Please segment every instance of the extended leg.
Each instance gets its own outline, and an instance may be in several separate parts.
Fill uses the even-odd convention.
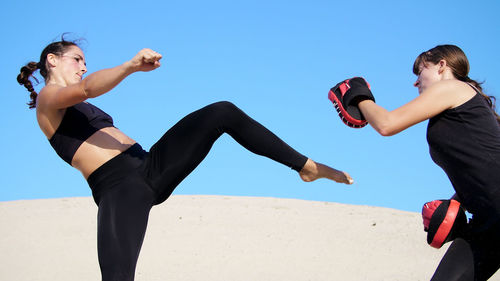
[[[205,107],[186,116],[164,134],[160,140],[151,148],[145,169],[148,178],[152,179],[153,186],[157,188],[163,200],[168,197],[173,190],[206,156],[214,143],[223,133],[227,133],[248,150],[252,152],[269,158],[290,167],[300,173],[309,159],[296,151],[266,128],[251,118],[230,102],[218,102]],[[345,177],[340,171],[333,170]],[[314,178],[307,178],[306,181],[314,180]]]

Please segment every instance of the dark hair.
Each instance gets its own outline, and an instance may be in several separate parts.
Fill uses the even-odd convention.
[[[419,68],[421,64],[426,65],[426,63],[430,63],[437,64],[440,60],[445,60],[455,78],[471,85],[479,91],[479,92],[485,99],[495,115],[499,124],[500,124],[500,116],[495,111],[495,97],[484,94],[480,83],[468,77],[470,68],[468,59],[463,51],[458,46],[452,45],[439,45],[431,49],[420,54],[416,59],[413,66],[413,74],[418,75],[420,70]]]
[[[38,83],[39,83],[38,79],[32,74],[37,70],[39,70],[41,75],[46,82],[50,78],[50,74],[47,67],[47,54],[54,54],[58,56],[62,56],[66,52],[69,47],[74,46],[78,46],[75,41],[68,41],[64,39],[64,33],[61,37],[61,41],[54,42],[46,46],[40,55],[40,59],[38,63],[32,61],[28,63],[20,69],[20,74],[16,77],[19,84],[24,86],[30,92],[30,96],[31,100],[28,104],[29,108],[31,109],[36,107],[36,102],[37,94],[29,77],[31,77]]]

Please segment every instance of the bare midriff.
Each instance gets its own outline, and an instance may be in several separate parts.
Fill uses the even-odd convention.
[[[80,171],[85,178],[86,179],[98,168],[105,163],[130,147],[136,142],[118,129],[114,127],[107,127],[96,132],[80,145],[73,158],[71,165]]]

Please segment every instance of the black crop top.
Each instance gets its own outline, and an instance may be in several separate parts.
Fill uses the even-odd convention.
[[[97,131],[103,128],[109,127],[113,127],[113,121],[111,116],[90,103],[83,102],[67,108],[62,120],[59,126],[52,137],[48,140],[59,156],[70,165],[74,155],[81,144]]]

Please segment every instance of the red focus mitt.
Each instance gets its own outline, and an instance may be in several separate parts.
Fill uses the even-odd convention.
[[[422,210],[422,214],[424,229],[427,233],[427,243],[431,246],[437,248],[441,248],[443,244],[463,235],[467,224],[467,220],[465,212],[458,201],[452,199],[450,200],[435,200],[424,204]]]
[[[344,80],[332,88],[329,92],[328,97],[334,105],[342,121],[348,126],[354,128],[361,128],[366,126],[367,122],[358,107],[358,103],[363,100],[369,99],[375,101],[375,100],[370,90],[370,85],[361,77],[355,77],[353,78]]]

